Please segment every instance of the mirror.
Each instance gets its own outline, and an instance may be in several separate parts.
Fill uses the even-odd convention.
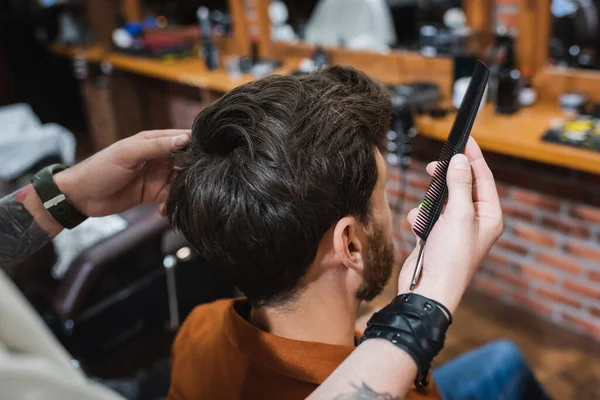
[[[600,14],[600,0],[552,0],[550,12],[551,18],[551,33],[548,52],[550,65],[600,70],[600,30],[599,26]]]
[[[169,25],[181,26],[190,25],[196,26],[198,23],[197,11],[199,7],[206,7],[210,12],[210,20],[212,24],[214,33],[218,36],[231,35],[232,31],[232,21],[231,14],[229,10],[228,0],[142,0],[142,11],[144,16],[163,17],[162,21]]]
[[[345,47],[352,50],[365,50],[385,52],[395,48],[417,50],[431,55],[444,54],[455,54],[465,43],[471,33],[466,24],[466,17],[462,9],[461,0],[272,0],[269,9],[269,15],[272,26],[272,40],[280,42],[302,42],[330,47],[335,46]]]

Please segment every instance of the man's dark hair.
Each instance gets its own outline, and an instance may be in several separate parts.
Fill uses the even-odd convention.
[[[391,101],[387,89],[354,68],[334,66],[307,76],[271,76],[237,87],[200,113],[194,122],[191,142],[185,150],[176,155],[176,164],[181,170],[171,187],[166,209],[171,224],[185,236],[207,261],[225,270],[254,306],[279,304],[292,298],[299,282],[314,259],[321,239],[331,226],[345,216],[354,216],[362,223],[369,225],[371,207],[370,200],[378,178],[375,148],[383,143],[391,117]]]

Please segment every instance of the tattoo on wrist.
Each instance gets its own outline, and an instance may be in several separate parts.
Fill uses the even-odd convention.
[[[354,390],[352,393],[341,394],[335,397],[334,400],[401,400],[401,398],[393,395],[389,393],[381,393],[377,392],[372,389],[364,383],[360,387],[353,384]]]
[[[25,189],[19,191],[0,199],[0,268],[6,270],[10,269],[33,254],[49,241],[49,235],[38,224],[30,213],[25,207],[23,203],[26,194]]]

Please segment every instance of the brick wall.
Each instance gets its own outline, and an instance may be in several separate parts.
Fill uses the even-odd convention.
[[[473,287],[499,298],[507,303],[524,309],[564,327],[600,340],[600,206],[600,176],[597,176],[493,154],[484,154],[496,178],[504,214],[505,232],[484,261],[473,282]],[[438,157],[442,144],[422,138],[415,140],[415,159],[405,176],[398,170],[391,171],[388,187],[389,200],[396,218],[394,236],[398,257],[405,258],[415,245],[415,238],[405,217],[408,211],[419,204],[429,183],[429,177],[425,171],[425,163]],[[402,217],[397,216],[402,179],[407,179]]]

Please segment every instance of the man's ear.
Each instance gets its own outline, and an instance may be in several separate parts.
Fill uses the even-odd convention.
[[[364,265],[362,254],[362,244],[358,236],[358,232],[359,228],[356,220],[351,217],[343,217],[335,226],[333,237],[333,243],[336,256],[343,265],[355,271],[361,276],[363,275]]]

